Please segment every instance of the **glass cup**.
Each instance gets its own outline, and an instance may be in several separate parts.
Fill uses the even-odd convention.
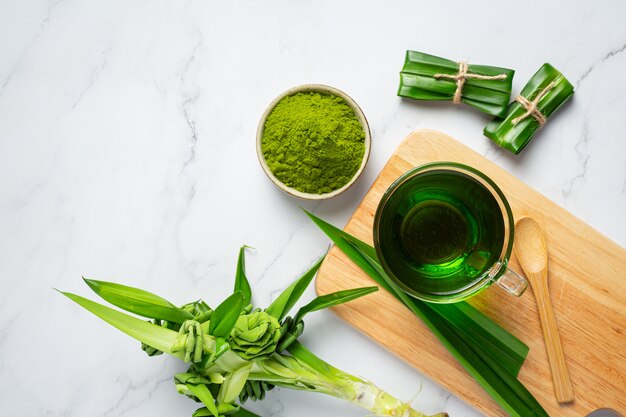
[[[458,302],[477,294],[495,282],[512,295],[520,296],[529,285],[525,279],[507,267],[513,245],[514,221],[511,209],[504,195],[497,185],[483,173],[469,166],[452,162],[437,162],[420,166],[409,171],[396,180],[384,194],[376,212],[374,223],[374,244],[383,268],[392,280],[409,295],[427,302],[444,303]]]

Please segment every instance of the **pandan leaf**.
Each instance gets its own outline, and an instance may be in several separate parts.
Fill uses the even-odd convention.
[[[378,286],[373,286],[371,287],[367,287],[345,290],[332,293],[316,297],[313,301],[299,309],[299,310],[294,318],[294,322],[297,323],[302,320],[305,315],[311,312],[317,311],[351,301],[372,293],[378,291]]]
[[[215,400],[213,396],[209,390],[206,385],[200,384],[202,385],[186,384],[187,388],[202,402],[211,413],[215,417],[219,417],[219,413],[216,405],[215,404]]]
[[[529,347],[466,301],[449,304],[439,304],[425,303],[434,313],[441,316],[459,332],[463,334],[468,342],[473,344],[476,348],[495,358],[514,375],[518,374],[529,351]],[[379,275],[377,270],[383,270],[377,257],[375,249],[356,238],[336,228],[338,238],[336,242],[337,246],[362,268],[366,271],[371,278],[389,292],[393,293]],[[368,262],[364,262],[359,256],[359,251],[365,253],[371,260],[375,260],[378,269],[374,270]],[[424,303],[416,299],[409,297],[411,303]],[[357,250],[350,246],[356,246]]]
[[[178,336],[178,332],[158,326],[146,321],[133,317],[74,294],[60,291],[59,292],[111,325],[139,341],[159,350],[182,359],[183,353],[172,353],[171,349]]]
[[[221,416],[230,415],[234,413],[240,409],[240,407],[238,404],[224,403],[219,403],[217,408],[220,415]]]
[[[246,246],[242,246],[240,249],[238,258],[236,274],[234,292],[241,291],[243,298],[243,303],[245,307],[250,304],[252,295],[251,288],[245,272],[245,252]]]
[[[465,337],[478,348],[505,365],[512,375],[517,375],[528,353],[529,347],[466,301],[452,304],[427,304],[435,313],[441,315],[449,324],[454,326],[458,331],[463,332]],[[306,213],[316,224],[333,242],[348,257],[379,285],[392,293],[384,280],[379,277],[377,272],[368,262],[364,260],[355,247],[367,254],[369,258],[375,259],[379,266],[375,249],[351,235],[309,213]],[[423,303],[416,299],[410,298],[415,303]]]
[[[207,407],[203,407],[198,409],[192,413],[192,417],[208,417],[213,416],[213,413],[206,408]]]
[[[227,404],[219,404],[218,409],[221,415],[226,415],[236,417],[260,417],[260,416],[245,409],[237,405]],[[209,417],[213,415],[205,406],[193,412],[192,417]]]
[[[232,416],[237,417],[260,417],[260,416],[250,411],[240,407],[240,409],[232,414]]]
[[[309,350],[303,344],[298,341],[295,341],[287,347],[287,351],[295,358],[299,361],[314,369],[321,374],[329,377],[332,379],[336,374],[342,372],[318,357]]]
[[[415,51],[407,51],[404,64],[400,75],[399,96],[419,100],[452,100],[457,89],[456,79],[441,77],[442,73],[448,76],[456,76],[459,71],[459,63],[443,58]],[[461,93],[461,101],[493,116],[501,116],[505,114],[510,96],[514,71],[506,68],[481,65],[468,64],[468,74],[496,77],[504,77],[504,79],[478,79],[471,76],[465,80]]]
[[[305,273],[282,292],[279,296],[266,310],[266,312],[280,321],[284,318],[302,295],[316,274],[324,258],[321,258]]]
[[[437,310],[439,305],[425,303],[410,297],[397,287],[386,275],[376,257],[375,251],[372,247],[307,212],[311,218],[331,239],[343,252],[367,273],[370,277],[402,302],[425,323],[446,348],[489,394],[512,416],[548,416],[545,411],[532,395],[515,377],[519,369],[515,356],[512,363],[505,359],[511,359],[510,352],[527,352],[527,348],[521,349],[515,345],[523,344],[518,341],[506,349],[499,345],[484,346],[467,334],[473,330],[492,335],[497,332],[489,333],[497,327],[504,331],[494,323],[485,328],[484,314],[479,321],[467,321],[465,332],[459,331],[459,314],[463,314],[463,310],[457,310],[457,314],[446,315]],[[292,345],[287,348],[291,354]]]
[[[538,98],[537,110],[548,120],[551,116],[574,95],[574,86],[559,71],[546,62],[533,76],[521,91],[520,95],[531,102]],[[531,115],[519,121],[520,116],[526,114],[526,108],[514,100],[508,107],[507,112],[489,123],[484,129],[483,133],[501,147],[515,154],[519,154],[526,146],[542,125]]]
[[[216,346],[215,350],[214,359],[215,360],[219,359],[225,352],[229,350],[229,344],[227,340],[225,338],[221,337],[216,337]]]
[[[221,386],[216,400],[220,403],[234,403],[238,398],[240,393],[243,389],[250,373],[253,363],[251,362],[246,362],[246,364],[233,372],[225,376],[224,381]]]
[[[209,324],[209,334],[218,337],[226,338],[230,334],[238,319],[242,310],[244,302],[244,298],[240,290],[230,296],[219,305],[214,311],[211,316]]]
[[[446,348],[504,410],[512,416],[522,417],[531,416],[549,416],[546,412],[519,380],[504,367],[501,363],[496,361],[489,355],[476,349],[472,344],[468,344],[461,333],[455,331],[454,327],[450,326],[443,317],[437,314],[432,314],[428,303],[414,303],[411,298],[392,282],[377,263],[364,252],[355,247],[377,272],[392,290],[392,294],[401,299],[406,306],[424,322]]]
[[[525,344],[470,304],[465,302],[458,302],[451,304],[440,304],[424,303],[428,307],[436,314],[441,316],[459,332],[463,333],[466,339],[477,348],[494,357],[508,369],[511,374],[517,375],[530,349]],[[377,273],[383,269],[378,260],[375,249],[356,238],[331,225],[326,223],[330,228],[326,231],[337,246],[352,260],[360,267],[378,284],[383,287],[389,292],[393,293],[386,283]],[[365,262],[359,255],[359,251],[365,254],[376,264],[377,269],[372,268],[371,263]],[[410,303],[423,303],[409,296]]]
[[[98,295],[106,301],[118,307],[135,314],[148,318],[164,320],[177,323],[181,323],[186,320],[193,319],[193,315],[174,305],[168,301],[154,294],[140,289],[120,284],[83,278],[86,284]]]
[[[496,358],[513,375],[517,376],[529,351],[528,346],[523,343],[509,332],[495,323],[487,316],[468,303],[429,305],[436,313],[444,317],[455,317],[448,322],[459,332],[464,333],[465,337],[474,341],[476,346],[481,348],[491,356]]]

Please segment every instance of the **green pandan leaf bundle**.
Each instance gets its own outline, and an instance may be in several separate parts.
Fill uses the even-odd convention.
[[[506,114],[511,92],[514,70],[492,66],[468,64],[464,62],[458,62],[425,53],[408,50],[406,54],[404,64],[400,73],[400,82],[397,94],[402,97],[418,100],[427,100],[450,101],[457,103],[463,102],[493,116],[502,116]]]
[[[515,154],[519,154],[526,146],[538,131],[558,109],[568,101],[574,95],[574,87],[559,71],[546,62],[533,76],[524,87],[521,92],[509,106],[507,112],[500,118],[496,118],[485,127],[483,133],[501,147]]]
[[[512,417],[549,417],[545,410],[517,378],[520,368],[524,361],[528,352],[528,347],[488,317],[466,302],[461,302],[450,304],[437,304],[424,302],[407,295],[387,276],[377,257],[375,249],[364,242],[307,212],[316,224],[346,256],[358,266],[378,285],[390,293],[409,310],[423,321],[443,345],[496,402]]]
[[[328,394],[366,408],[372,415],[402,417],[425,417],[406,403],[381,390],[372,383],[337,369],[316,356],[299,341],[304,329],[304,319],[309,313],[350,301],[378,290],[376,286],[342,291],[318,297],[298,310],[293,316],[289,314],[313,279],[320,265],[321,260],[281,293],[279,297],[264,310],[252,305],[252,291],[245,272],[245,248],[241,248],[235,276],[235,285],[233,293],[213,309],[203,301],[195,301],[179,307],[161,297],[140,289],[103,281],[85,280],[88,286],[106,301],[122,309],[150,320],[146,321],[71,293],[61,293],[109,324],[141,342],[143,350],[150,356],[166,353],[189,364],[188,371],[173,376],[177,391],[204,405],[193,413],[193,417],[212,416],[259,417],[241,406],[246,400],[263,400],[266,392],[275,386]],[[437,417],[445,417],[447,413],[438,413]]]

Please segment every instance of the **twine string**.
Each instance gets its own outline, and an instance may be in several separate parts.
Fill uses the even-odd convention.
[[[466,62],[462,61],[458,63],[458,71],[456,75],[446,74],[434,74],[434,79],[450,79],[456,81],[456,88],[452,102],[456,104],[461,102],[462,91],[466,80],[468,79],[491,80],[503,80],[507,78],[507,74],[501,74],[493,76],[490,76],[473,73],[468,72],[468,66]]]
[[[515,98],[516,103],[517,102],[526,110],[525,113],[513,119],[511,122],[514,126],[528,117],[531,116],[542,126],[546,123],[547,119],[541,112],[538,108],[538,103],[551,89],[555,87],[555,83],[551,82],[541,91],[537,95],[534,100],[530,101],[526,98],[520,95]]]

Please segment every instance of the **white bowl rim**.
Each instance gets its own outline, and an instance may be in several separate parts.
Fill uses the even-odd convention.
[[[303,84],[291,88],[285,91],[275,98],[266,109],[261,118],[257,129],[256,140],[257,156],[262,168],[265,173],[276,186],[285,192],[299,198],[309,200],[321,200],[333,197],[342,193],[348,189],[359,178],[365,167],[369,158],[371,146],[371,135],[368,122],[362,110],[354,100],[349,95],[338,89],[327,85],[319,84]],[[285,97],[296,94],[302,92],[317,92],[329,94],[341,97],[353,110],[363,128],[365,135],[364,141],[365,149],[361,164],[359,168],[350,181],[340,188],[327,193],[320,194],[306,193],[286,185],[277,178],[271,171],[265,160],[262,150],[262,137],[266,120],[269,115],[276,105]]]

